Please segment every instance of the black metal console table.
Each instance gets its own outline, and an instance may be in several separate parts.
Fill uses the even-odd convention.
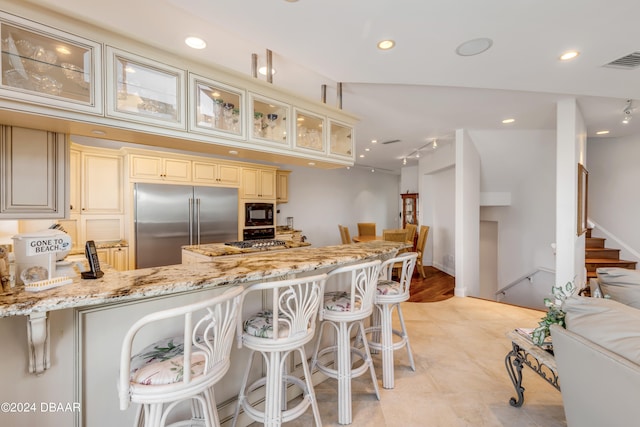
[[[523,376],[522,371],[524,364],[530,368],[560,392],[560,388],[555,359],[552,353],[537,346],[528,338],[514,330],[507,333],[507,337],[512,341],[512,349],[507,355],[505,359],[505,366],[517,393],[517,397],[512,397],[509,402],[513,407],[520,407],[524,402],[524,388],[522,385]]]

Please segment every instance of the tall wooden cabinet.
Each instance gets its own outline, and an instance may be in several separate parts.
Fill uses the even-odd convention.
[[[55,219],[64,218],[68,211],[69,195],[67,191],[68,174],[67,169],[69,161],[67,153],[67,140],[65,134],[10,126],[0,126],[0,172],[2,183],[0,187],[0,219]]]
[[[418,224],[418,212],[417,208],[418,204],[418,193],[408,193],[404,194],[401,194],[402,202],[402,229],[408,224]]]

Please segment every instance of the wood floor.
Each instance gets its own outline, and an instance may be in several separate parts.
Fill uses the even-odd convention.
[[[426,278],[422,279],[417,271],[415,272],[411,283],[409,302],[433,302],[445,300],[454,296],[455,278],[431,266],[426,266],[424,269]]]

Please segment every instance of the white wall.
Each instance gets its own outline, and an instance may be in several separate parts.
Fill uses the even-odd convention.
[[[426,153],[420,158],[418,174],[419,192],[419,224],[430,226],[423,259],[424,265],[431,265],[451,275],[455,275],[455,147],[454,143],[440,144],[438,149]]]
[[[456,234],[455,238],[456,280],[454,294],[458,296],[480,296],[480,289],[479,255],[480,245],[480,173],[481,167],[479,154],[471,138],[465,130],[459,129],[456,133],[455,213],[455,226]]]
[[[419,166],[405,166],[401,168],[400,185],[400,192],[404,194],[407,193],[419,193]]]
[[[579,290],[586,282],[584,261],[585,257],[585,234],[577,236],[577,163],[586,164],[586,127],[574,98],[559,100],[557,107],[557,143],[556,186],[556,284],[563,285],[573,280]]]
[[[587,143],[589,155],[586,167],[589,173],[588,184],[588,218],[607,230],[608,234],[603,234],[597,226],[592,235],[607,238],[606,246],[622,249],[621,258],[635,261],[640,250],[640,228],[638,224],[640,209],[640,201],[637,186],[640,181],[640,168],[638,162],[640,158],[640,136],[632,136],[623,138],[590,138]]]
[[[502,162],[492,158],[492,171],[483,171],[483,175],[487,175],[487,179],[483,181],[482,191],[508,191],[511,196],[510,206],[481,206],[481,221],[497,221],[498,235],[498,279],[493,292],[510,284],[524,275],[529,274],[541,267],[551,270],[555,269],[555,259],[551,245],[555,240],[555,192],[556,150],[555,131],[475,131],[470,133],[482,159],[483,169],[487,167],[486,153],[502,153]],[[515,159],[507,162],[503,159]],[[550,292],[550,287],[543,292]]]
[[[375,222],[377,226],[377,233],[381,235],[384,228],[399,228],[399,176],[357,168],[345,168],[326,170],[292,166],[286,166],[287,170],[292,170],[289,181],[289,202],[278,206],[280,212],[277,217],[277,225],[286,225],[286,217],[293,216],[295,229],[301,229],[313,246],[341,244],[338,225],[348,226],[351,236],[357,235],[357,222]]]

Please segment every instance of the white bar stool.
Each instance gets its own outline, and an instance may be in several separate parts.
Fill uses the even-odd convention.
[[[327,281],[333,278],[338,280],[348,278],[347,291],[325,292],[324,305],[320,312],[321,325],[311,365],[327,376],[338,380],[338,423],[343,424],[352,424],[352,401],[351,378],[360,376],[369,369],[378,401],[380,396],[374,368],[364,329],[363,320],[372,315],[374,298],[381,260],[375,260],[337,268],[328,273]],[[335,329],[335,341],[333,345],[320,349],[323,328],[327,323]],[[363,351],[351,345],[351,334],[353,327],[357,328],[358,334],[362,336]],[[333,353],[337,369],[333,369],[323,364],[320,358],[327,353]],[[351,368],[358,357],[363,362],[359,367]]]
[[[416,252],[407,252],[385,261],[381,266],[375,299],[375,306],[377,310],[374,314],[372,327],[367,328],[367,333],[373,334],[368,343],[372,349],[381,351],[382,361],[383,385],[384,389],[394,389],[394,351],[406,346],[411,369],[415,372],[415,365],[400,304],[410,298],[410,286],[418,255]],[[394,330],[392,326],[394,307],[398,314],[401,330]],[[392,280],[392,274],[395,269],[399,270],[398,281]],[[394,335],[399,336],[400,340],[394,343]]]
[[[260,283],[247,288],[243,295],[258,291],[268,291],[269,295],[263,304],[267,306],[263,311],[248,317],[246,321],[238,320],[238,347],[244,346],[252,350],[239,394],[233,425],[237,423],[240,407],[252,419],[270,427],[279,426],[300,416],[311,406],[317,427],[322,426],[304,346],[314,338],[316,320],[324,290],[326,274],[312,276],[280,281]],[[248,379],[255,352],[260,352],[266,365],[266,376],[261,378],[247,386]],[[291,409],[284,409],[286,405],[285,393],[287,384],[295,384],[303,390],[304,397],[301,402]],[[304,375],[304,381],[287,373],[286,360],[295,350],[299,352]],[[264,385],[265,394],[264,411],[257,409],[248,401],[247,395]]]
[[[178,422],[172,425],[201,425],[209,427],[220,426],[214,394],[213,385],[221,379],[230,367],[230,355],[243,287],[234,287],[216,297],[184,306],[152,313],[141,318],[127,332],[122,345],[118,386],[121,410],[126,410],[131,402],[140,404],[134,425],[152,427],[165,426],[169,413],[181,402],[191,400],[192,419]],[[146,347],[139,353],[132,355],[132,347],[136,334],[146,326],[156,323],[155,327],[160,327],[159,321],[183,317],[184,325],[182,335],[161,340]],[[185,370],[185,360],[191,361]],[[166,322],[161,325],[166,327]]]

